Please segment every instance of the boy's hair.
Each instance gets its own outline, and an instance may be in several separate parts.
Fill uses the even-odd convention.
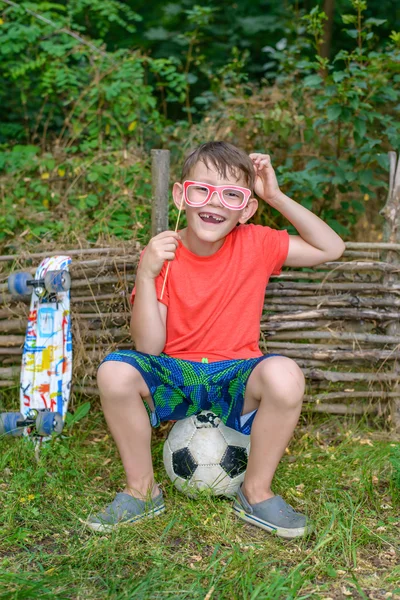
[[[213,142],[207,142],[202,144],[190,153],[185,160],[182,170],[182,182],[186,179],[191,171],[199,161],[203,162],[208,169],[209,162],[215,167],[220,176],[227,178],[227,172],[238,180],[242,173],[247,185],[252,191],[254,186],[255,178],[254,166],[249,156],[242,150],[228,142],[218,141]]]

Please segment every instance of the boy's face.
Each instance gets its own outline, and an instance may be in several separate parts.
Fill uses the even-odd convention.
[[[183,201],[182,210],[186,211],[188,230],[193,234],[201,241],[214,243],[226,237],[234,228],[239,223],[243,224],[256,212],[258,205],[256,198],[250,197],[245,208],[238,210],[232,210],[223,205],[217,193],[213,193],[208,203],[204,206],[198,207],[190,206]],[[237,173],[238,179],[233,175],[227,172],[227,178],[223,178],[211,163],[208,168],[203,162],[198,162],[187,177],[187,180],[207,183],[216,186],[227,185],[248,188],[244,176],[240,171]],[[181,183],[175,183],[173,187],[173,196],[175,204],[179,210],[182,202],[183,186]],[[207,215],[215,215],[223,220],[217,223],[207,220]]]

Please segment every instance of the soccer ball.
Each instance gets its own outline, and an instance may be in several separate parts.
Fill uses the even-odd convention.
[[[250,437],[224,425],[220,418],[213,413],[205,410],[198,414],[184,419],[177,422],[170,431],[163,448],[163,460],[167,474],[178,490],[191,497],[195,497],[200,490],[209,489],[213,495],[234,496],[244,478],[250,447]]]

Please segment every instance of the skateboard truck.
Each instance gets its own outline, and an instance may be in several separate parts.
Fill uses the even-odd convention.
[[[10,412],[0,413],[0,435],[12,436],[13,437],[22,436],[25,428],[29,428],[34,435],[43,437],[53,434],[61,434],[64,424],[62,415],[58,412],[52,412],[44,410],[31,409],[25,418],[22,413],[14,412]]]
[[[43,279],[32,279],[32,275],[27,272],[14,273],[8,277],[8,288],[10,293],[15,296],[22,296],[31,295],[33,288],[37,296],[43,298],[48,293],[50,301],[54,298],[55,293],[69,291],[71,284],[71,278],[68,270],[55,270],[53,271],[47,271]]]

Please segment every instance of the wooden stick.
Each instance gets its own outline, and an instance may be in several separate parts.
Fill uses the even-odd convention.
[[[0,320],[0,332],[17,332],[15,333],[25,332],[27,324],[27,319],[6,319],[4,320]]]
[[[262,318],[264,322],[279,322],[284,319],[288,320],[307,319],[320,319],[328,317],[333,321],[336,317],[340,321],[343,319],[347,319],[357,321],[361,319],[370,320],[379,320],[400,319],[400,312],[389,312],[364,309],[360,310],[355,308],[351,309],[335,308],[317,308],[319,309],[302,311],[301,310],[290,313],[279,314],[275,315],[264,315]],[[315,326],[320,326],[317,322]]]
[[[308,395],[304,395],[304,400],[310,402],[314,402],[323,400],[327,400],[347,398],[379,398],[383,400],[387,400],[396,397],[400,397],[399,393],[381,391],[373,392],[369,391],[365,391],[355,392],[351,390],[347,390],[346,392],[335,392],[322,394]]]
[[[302,349],[306,350],[321,351],[321,352],[328,351],[354,351],[356,347],[363,352],[369,352],[374,351],[377,349],[363,348],[357,345],[346,345],[339,341],[332,340],[329,344],[324,343],[320,344],[316,343],[301,343],[281,341],[277,341],[268,339],[266,342],[268,349],[281,348],[290,350],[292,349],[301,351]],[[394,350],[384,350],[380,352],[391,352]]]
[[[349,282],[349,276],[338,271],[318,271],[310,272],[290,271],[288,270],[283,272],[278,276],[271,276],[271,280],[278,281],[299,281],[303,280],[318,283],[319,280],[321,286],[325,281],[329,281],[330,285],[333,285],[337,282]],[[363,276],[366,281],[370,281],[368,278],[369,274],[361,274],[357,279],[356,283],[361,283]]]
[[[315,323],[312,321],[290,321],[286,322],[279,320],[276,322],[270,322],[263,319],[260,326],[262,331],[268,332],[272,335],[270,332],[285,330],[296,330],[304,328],[305,329],[309,328],[311,329],[315,328]],[[336,324],[332,321],[328,320],[322,320],[318,322],[318,328],[327,327],[332,327]]]
[[[100,304],[100,302],[109,300],[113,300],[114,302],[118,302],[126,300],[128,296],[127,290],[120,290],[112,294],[108,294],[96,295],[95,300],[96,298],[96,304]],[[79,305],[80,304],[85,305],[86,303],[93,302],[93,296],[71,296],[71,304]],[[107,302],[107,306],[109,305]]]
[[[294,282],[275,281],[267,286],[267,293],[271,290],[282,290],[286,289],[295,290],[309,290],[322,291],[325,287],[324,291],[329,288],[335,291],[346,290],[350,291],[351,290],[359,291],[365,293],[369,291],[374,293],[377,292],[400,292],[400,284],[393,284],[389,291],[386,285],[375,283],[367,283],[363,282],[357,283],[342,283],[334,282],[326,284]]]
[[[0,262],[7,262],[16,260],[21,261],[28,260],[28,261],[36,259],[59,255],[66,255],[75,256],[83,254],[113,254],[120,253],[124,254],[124,246],[122,245],[117,247],[99,248],[87,248],[63,250],[58,249],[56,250],[50,250],[38,253],[32,253],[21,251],[21,254],[7,255],[0,255]],[[134,242],[136,250],[140,250],[140,246],[138,242]]]
[[[379,411],[377,407],[369,405],[365,405],[358,403],[354,403],[349,405],[341,404],[315,404],[313,403],[309,404],[305,403],[307,404],[303,404],[303,411],[314,412],[326,413],[331,414],[354,415],[371,414],[379,414]]]
[[[351,341],[362,341],[367,343],[390,344],[400,344],[400,336],[391,336],[370,334],[354,333],[356,332],[350,333],[335,331],[323,332],[325,331],[289,331],[285,332],[275,331],[268,331],[267,338],[272,337],[275,339],[285,340],[300,339],[325,339]],[[268,325],[262,324],[260,328],[263,331],[268,330]]]
[[[374,307],[400,307],[400,298],[387,298],[363,297],[359,295],[339,295],[335,296],[304,296],[300,298],[297,296],[291,297],[289,296],[285,297],[284,302],[278,304],[274,303],[275,297],[272,301],[268,301],[264,304],[263,311],[274,311],[278,312],[298,310],[307,310],[309,306],[326,307],[330,306],[335,307],[354,307],[355,311],[359,307],[373,308]]]
[[[364,350],[350,350],[346,351],[340,350],[329,350],[329,347],[325,347],[323,350],[313,351],[300,348],[295,350],[278,347],[278,353],[290,358],[299,359],[316,359],[322,361],[327,361],[326,366],[332,366],[332,362],[335,363],[343,361],[357,362],[361,361],[366,362],[376,363],[380,361],[391,361],[400,359],[400,351],[382,350],[384,351],[372,350],[368,351]],[[276,353],[276,348],[268,348]],[[299,346],[303,346],[301,343]]]
[[[379,251],[375,252],[361,251],[356,250],[352,251],[350,250],[346,250],[343,254],[344,257],[365,258],[370,259],[374,259],[379,260],[380,256],[380,252]]]
[[[1,347],[17,346],[21,345],[22,346],[24,342],[24,336],[10,335],[8,336],[0,336],[0,343]]]
[[[320,269],[334,269],[338,271],[355,271],[359,272],[361,270],[380,270],[386,272],[400,272],[400,265],[395,263],[379,262],[354,261],[348,262],[338,262],[328,262],[324,263],[317,268]]]
[[[74,271],[79,269],[86,270],[90,268],[103,267],[115,267],[119,265],[124,265],[125,267],[128,265],[136,266],[140,256],[140,253],[133,253],[135,254],[121,256],[111,257],[106,257],[102,259],[98,259],[78,261],[72,262],[70,268],[71,273],[74,273]]]
[[[14,380],[1,380],[0,378],[0,388],[14,388],[19,387],[19,383],[18,383]]]
[[[400,251],[400,244],[396,243],[384,243],[378,242],[380,243],[370,242],[346,242],[346,249],[360,249],[358,248],[371,249],[394,250]]]
[[[151,149],[152,193],[152,216],[151,221],[152,225],[151,232],[151,238],[168,229],[168,209],[169,181],[170,151],[165,149]]]
[[[369,381],[373,382],[382,381],[395,381],[398,379],[398,375],[392,372],[386,373],[349,373],[325,371],[317,369],[306,369],[302,369],[305,377],[315,380],[324,380],[332,382],[342,382]]]
[[[169,269],[170,265],[170,261],[168,261],[168,262],[165,275],[161,292],[160,299],[164,298],[163,297],[165,287],[167,279]],[[174,231],[177,232],[177,230],[183,205],[184,201],[183,191],[182,194],[181,202]]]
[[[19,377],[20,373],[20,367],[18,366],[12,366],[8,367],[1,367],[0,370],[0,379],[7,379],[7,377],[13,378],[15,377]]]

